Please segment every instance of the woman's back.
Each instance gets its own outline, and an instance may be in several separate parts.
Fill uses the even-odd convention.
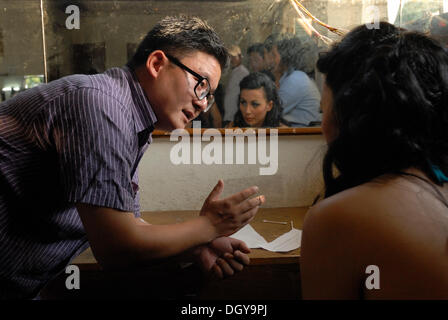
[[[310,210],[305,221],[301,257],[301,269],[304,298],[377,299],[448,299],[448,207],[440,200],[438,195],[431,185],[413,176],[385,175],[367,183],[343,191],[320,202]],[[448,184],[443,187],[436,187],[444,197],[448,200]],[[429,181],[422,172],[411,169],[407,173],[414,174]],[[372,273],[368,266],[378,266],[377,272]],[[380,287],[377,289],[368,287],[372,283]]]
[[[301,265],[304,298],[427,299],[448,298],[448,177],[448,56],[441,44],[421,33],[407,31],[381,21],[378,29],[370,29],[363,25],[354,28],[327,52],[320,55],[317,64],[318,70],[325,75],[321,103],[323,113],[322,128],[328,147],[323,160],[324,200],[314,207],[307,216],[303,229]]]

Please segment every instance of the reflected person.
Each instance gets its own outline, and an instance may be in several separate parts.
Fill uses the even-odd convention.
[[[228,127],[275,127],[286,126],[281,120],[282,108],[275,84],[265,73],[259,72],[255,72],[245,77],[240,83],[239,109],[235,116],[234,121],[229,124]]]
[[[306,54],[302,45],[298,38],[286,39],[281,40],[274,45],[272,49],[272,54],[274,58],[274,74],[279,88],[278,92],[283,105],[283,112],[282,117],[293,127],[305,127],[321,121],[320,106],[320,93],[314,81],[301,69],[308,68],[305,58]]]
[[[242,55],[240,47],[236,45],[232,45],[229,49],[231,68],[232,68],[230,74],[227,84],[225,88],[224,103],[224,108],[223,125],[225,125],[232,121],[238,109],[239,84],[242,79],[250,73],[242,63]]]
[[[249,62],[249,68],[250,72],[259,72],[265,69],[264,60],[264,45],[261,43],[256,43],[248,47],[247,51]]]
[[[439,14],[441,15],[432,16],[430,24],[430,35],[437,40],[442,43],[444,47],[448,50],[448,11],[447,13]]]

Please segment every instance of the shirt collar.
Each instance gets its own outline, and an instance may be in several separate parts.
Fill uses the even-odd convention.
[[[131,92],[133,103],[132,107],[135,124],[135,128],[137,133],[144,131],[150,133],[154,130],[154,126],[157,121],[157,118],[146,96],[144,91],[139,82],[134,72],[128,67],[124,66],[122,68],[128,81]]]

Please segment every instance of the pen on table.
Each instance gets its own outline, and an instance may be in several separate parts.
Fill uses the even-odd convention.
[[[262,222],[269,223],[282,224],[286,225],[288,223],[286,222],[281,222],[277,221],[265,220],[266,219],[262,220]]]

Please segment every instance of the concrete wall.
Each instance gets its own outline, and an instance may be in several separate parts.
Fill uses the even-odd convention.
[[[174,165],[170,160],[171,148],[177,144],[166,137],[154,139],[153,143],[145,154],[139,166],[140,173],[141,207],[142,211],[169,210],[199,210],[203,202],[220,178],[224,179],[224,189],[223,198],[252,185],[257,185],[260,189],[260,193],[265,195],[267,199],[265,207],[284,207],[309,206],[317,194],[322,190],[321,161],[325,147],[323,135],[299,135],[295,136],[278,136],[278,172],[274,175],[259,175],[259,168],[264,166],[257,164],[248,164],[247,160],[242,164],[214,164],[210,165],[200,164],[186,164]],[[202,142],[203,149],[210,142]]]

